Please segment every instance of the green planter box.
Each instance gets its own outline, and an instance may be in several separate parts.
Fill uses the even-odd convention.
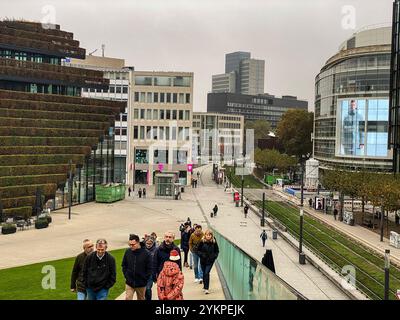
[[[2,227],[2,234],[6,235],[7,234],[17,233],[16,232],[17,228],[14,226],[12,227],[5,227],[7,228]]]
[[[119,184],[110,184],[106,185],[97,185],[96,188],[96,202],[106,203],[110,203],[125,199],[126,187],[125,185]]]

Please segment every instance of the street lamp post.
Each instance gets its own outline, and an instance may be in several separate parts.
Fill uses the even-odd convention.
[[[387,249],[385,251],[385,275],[384,294],[384,300],[389,300],[389,284],[390,258],[390,251],[391,250]]]
[[[69,175],[68,180],[69,198],[69,204],[68,217],[69,221],[71,218],[71,214],[72,198],[72,162],[70,159],[69,164]]]
[[[262,208],[262,214],[261,223],[261,227],[264,227],[265,225],[265,192],[263,193]]]
[[[301,162],[301,193],[300,212],[300,226],[299,245],[299,263],[303,265],[305,264],[305,254],[304,254],[302,249],[303,243],[303,228],[304,212],[303,208],[304,202],[304,174],[303,165]]]

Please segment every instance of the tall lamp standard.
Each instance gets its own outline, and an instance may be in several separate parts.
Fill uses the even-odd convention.
[[[72,197],[72,160],[69,160],[69,171],[68,182],[69,198],[69,202],[68,217],[69,221],[71,219],[71,215]]]
[[[391,250],[387,249],[385,251],[385,275],[384,294],[384,300],[389,300],[389,284],[390,266],[390,251]]]
[[[300,212],[300,226],[299,245],[299,263],[302,265],[306,264],[305,263],[305,254],[304,254],[302,249],[303,243],[303,228],[304,212],[303,208],[304,202],[304,176],[303,163],[301,160],[301,193]]]

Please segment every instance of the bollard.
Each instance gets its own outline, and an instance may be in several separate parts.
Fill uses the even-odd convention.
[[[273,230],[272,232],[272,236],[273,240],[276,240],[277,238],[278,233],[277,230]]]
[[[299,254],[299,262],[301,265],[305,265],[306,263],[306,259],[305,259],[306,257],[304,253],[303,252]]]

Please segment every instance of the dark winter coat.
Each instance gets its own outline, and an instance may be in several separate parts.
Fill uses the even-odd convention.
[[[185,232],[185,231],[181,233],[181,249],[184,250],[189,250],[189,242],[191,234],[190,232]]]
[[[179,254],[180,258],[181,257],[181,253],[179,247],[172,243],[171,247],[167,247],[164,240],[161,244],[156,250],[153,261],[153,280],[156,281],[159,274],[162,270],[164,263],[169,260],[171,250],[176,250]],[[179,265],[180,270],[182,270],[182,266],[181,259],[175,262]]]
[[[109,289],[115,285],[116,279],[116,265],[115,260],[113,256],[106,251],[105,254],[101,260],[97,257],[97,253],[96,251],[88,255],[86,259],[85,259],[83,275],[84,283],[85,287],[91,289],[95,292],[97,292],[103,289]]]
[[[145,247],[146,249],[149,253],[151,261],[152,270],[152,274],[149,276],[151,277],[153,273],[154,261],[155,254],[157,250],[158,247],[155,242],[154,242],[153,246],[150,248]]]
[[[219,252],[219,248],[217,243],[215,239],[211,242],[205,241],[201,241],[198,247],[197,255],[198,254],[200,258],[200,263],[204,265],[209,265],[214,263],[218,256]]]
[[[86,292],[86,289],[84,284],[83,273],[84,263],[87,256],[88,255],[84,252],[83,252],[76,257],[71,276],[71,283],[70,288],[73,289],[77,290],[79,292]]]
[[[126,280],[126,284],[133,288],[145,287],[149,278],[152,273],[152,266],[151,264],[152,260],[149,252],[145,248],[141,247],[141,248],[133,251],[129,247],[125,252],[122,263],[122,270]]]

